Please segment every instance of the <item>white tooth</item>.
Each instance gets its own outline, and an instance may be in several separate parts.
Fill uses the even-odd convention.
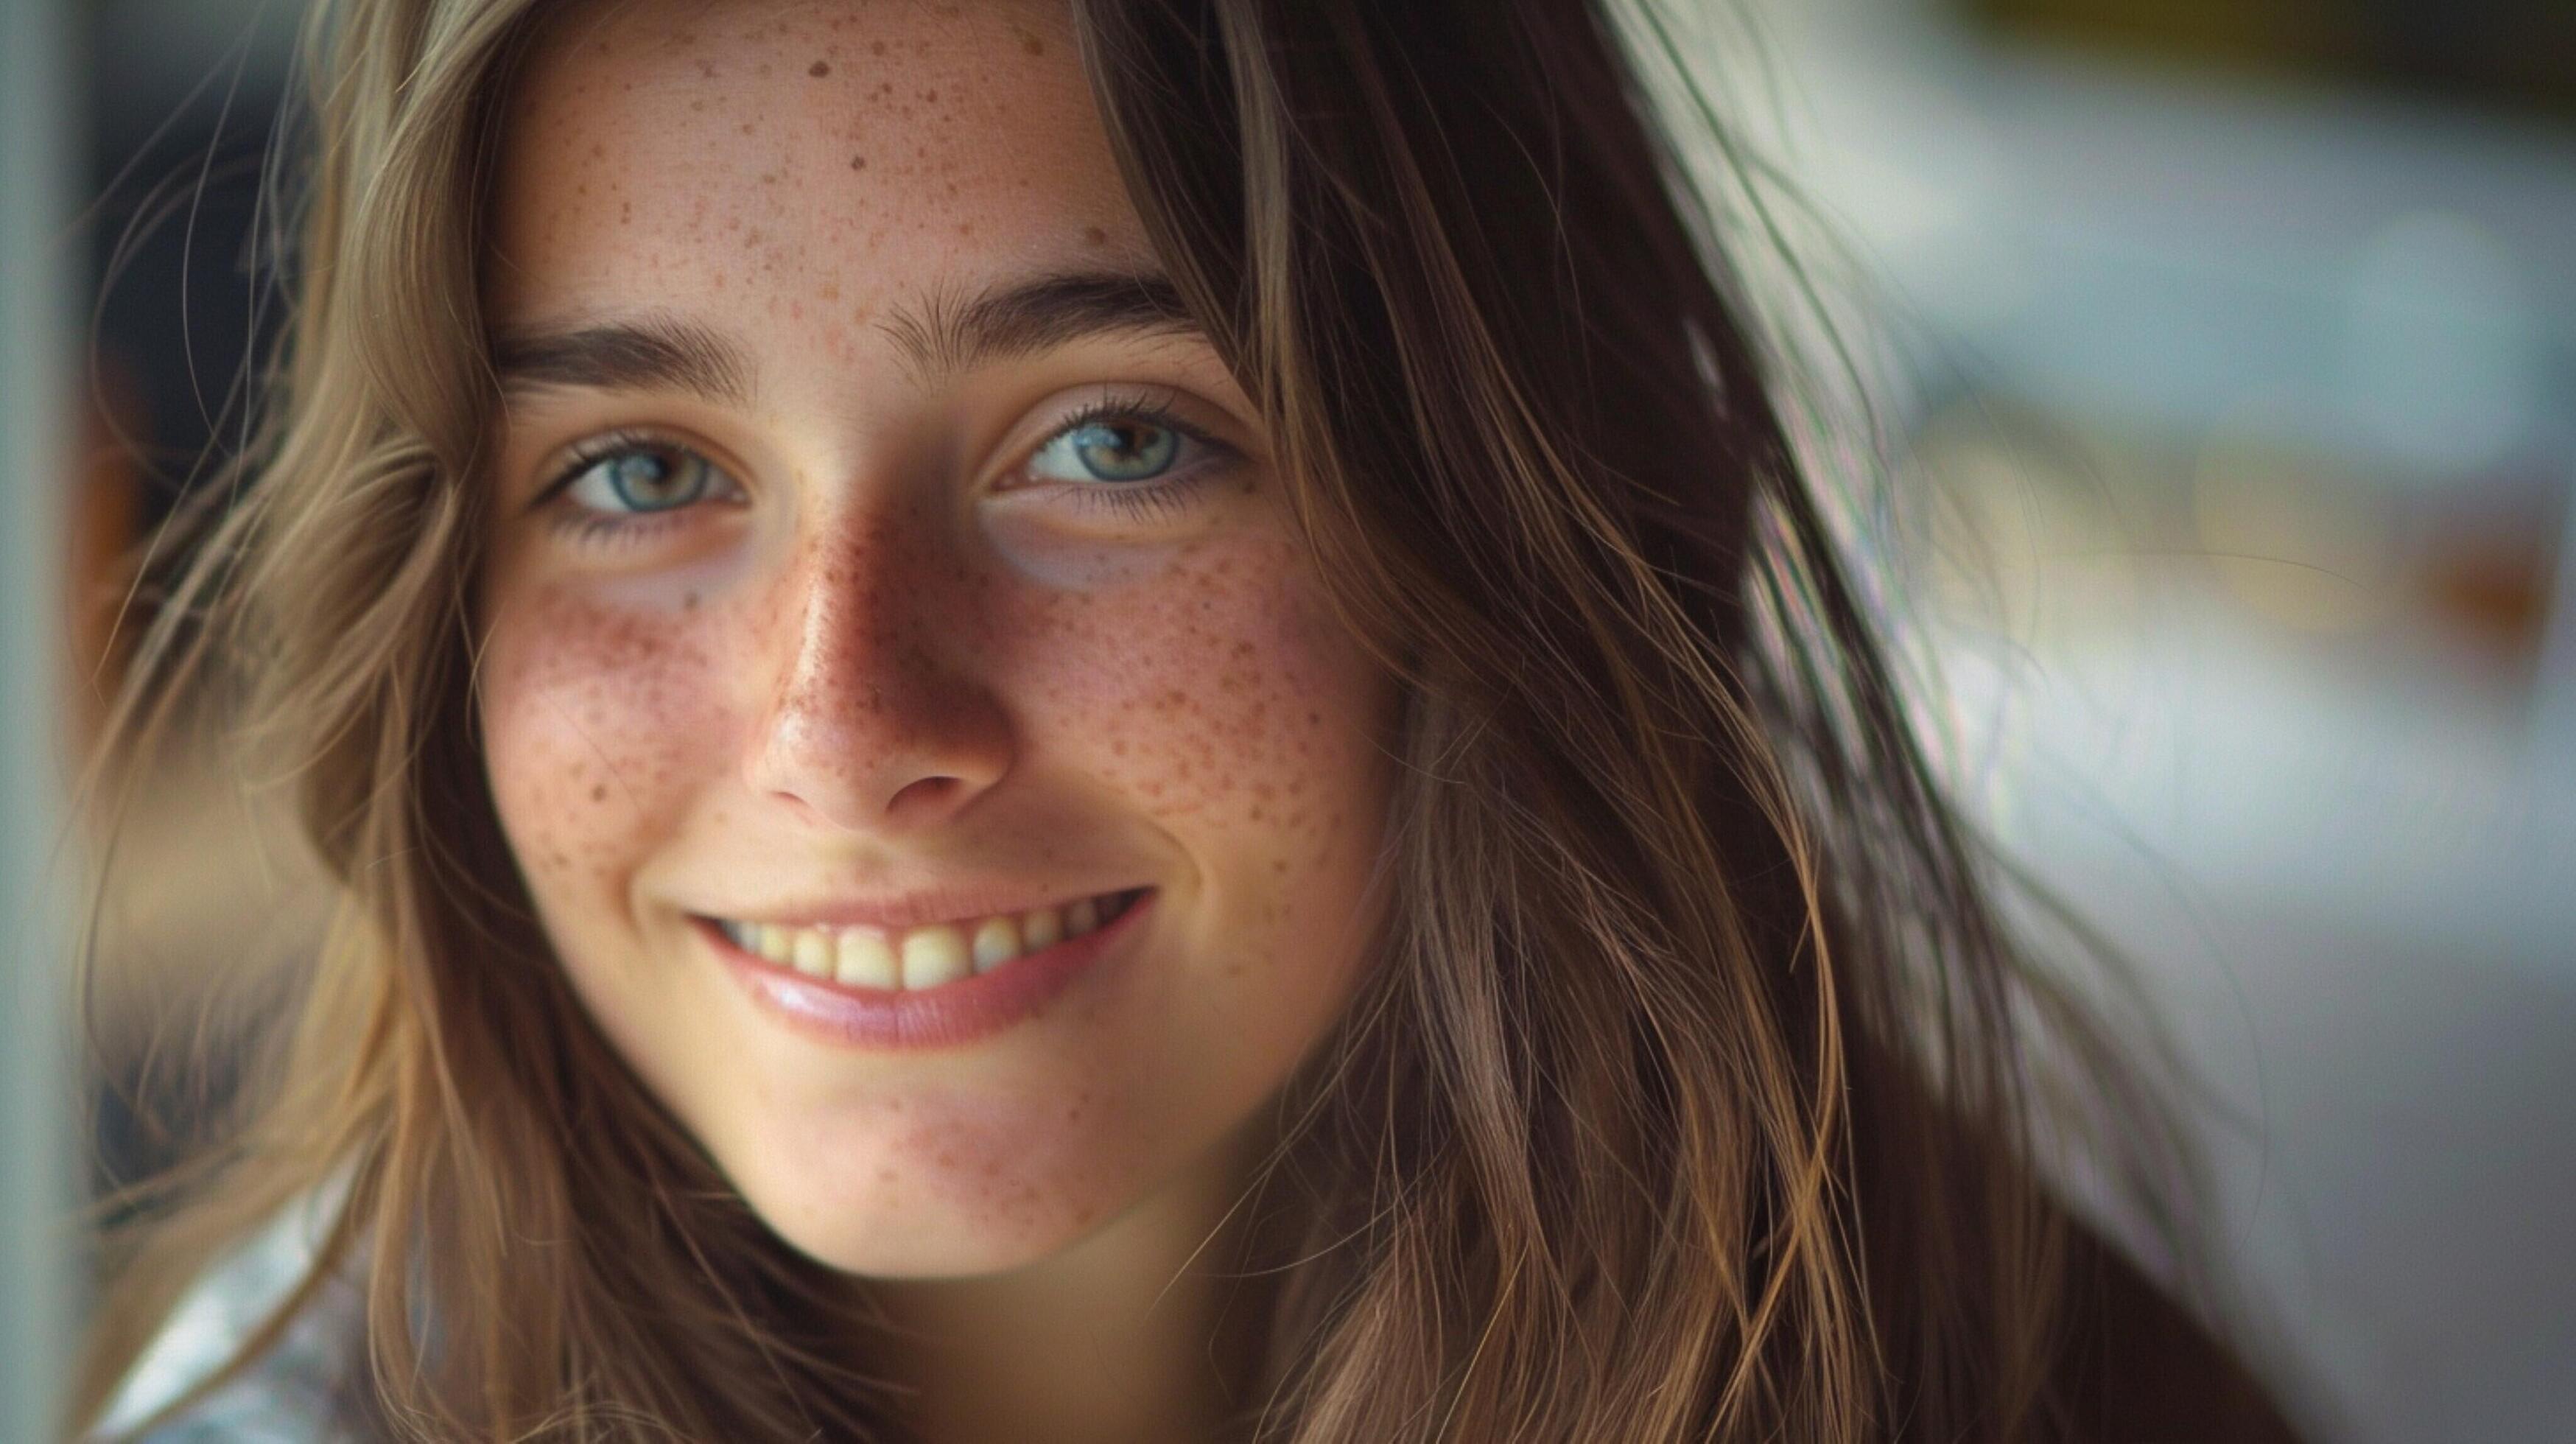
[[[897,958],[893,948],[882,935],[872,932],[853,930],[843,932],[838,939],[835,979],[843,985],[887,989],[900,987]]]
[[[1020,920],[1024,951],[1033,953],[1054,944],[1062,937],[1062,917],[1059,909],[1045,908],[1027,912]]]
[[[754,950],[766,960],[778,963],[790,962],[792,954],[792,940],[788,930],[777,925],[761,924],[758,928]]]
[[[1014,921],[1006,916],[985,919],[977,928],[972,938],[972,959],[974,970],[980,974],[1020,956],[1020,939]]]
[[[1065,911],[1065,932],[1068,937],[1080,937],[1095,929],[1100,924],[1095,900],[1087,898],[1067,907]]]
[[[970,959],[965,936],[955,925],[936,924],[915,929],[904,937],[902,945],[902,985],[907,991],[936,987],[970,975]]]
[[[792,963],[798,971],[820,977],[830,977],[834,969],[834,947],[831,939],[818,929],[804,928],[792,932]]]

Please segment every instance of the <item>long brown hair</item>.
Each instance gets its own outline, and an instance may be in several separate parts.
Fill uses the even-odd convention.
[[[1396,903],[1386,949],[1338,1029],[1276,1102],[1285,1138],[1256,1181],[1267,1301],[1242,1365],[1243,1433],[1263,1439],[2002,1439],[2061,1433],[2062,1215],[2039,1180],[2033,1063],[2047,1042],[2110,1111],[2156,1136],[2085,1019],[2026,965],[1993,900],[1994,879],[1928,769],[1897,677],[1783,412],[1788,376],[1646,74],[1672,57],[1654,20],[1567,0],[1075,0],[1079,46],[1131,196],[1183,297],[1264,413],[1296,518],[1344,617],[1404,684],[1403,780],[1389,828]],[[772,1239],[591,1026],[553,966],[491,810],[470,705],[477,446],[495,403],[474,299],[498,104],[542,7],[533,0],[337,0],[320,14],[292,333],[274,374],[272,423],[237,492],[208,500],[136,666],[120,735],[128,775],[200,705],[287,776],[337,907],[234,1131],[133,1209],[82,1396],[93,1411],[185,1282],[262,1217],[333,1179],[347,1196],[310,1281],[241,1356],[253,1357],[326,1274],[363,1272],[369,1394],[382,1426],[405,1437],[904,1438],[900,1398],[864,1376],[865,1295]]]

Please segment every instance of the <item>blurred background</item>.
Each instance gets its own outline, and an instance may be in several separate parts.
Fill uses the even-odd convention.
[[[1952,775],[2005,843],[2135,956],[2211,1093],[2206,1121],[2237,1283],[2269,1312],[2266,1366],[2322,1437],[2364,1442],[2576,1440],[2576,701],[2576,0],[1769,0],[1757,7],[1780,77],[1764,101],[1785,171],[1863,278],[1897,499],[1892,578],[1939,679]]]
[[[1734,96],[1834,257],[1890,452],[1892,507],[1872,533],[1917,651],[1939,678],[1943,756],[1996,834],[2132,952],[2202,1079],[2228,1265],[2260,1313],[2248,1339],[2319,1439],[2552,1441],[2576,1430],[2576,777],[2576,0],[1745,0],[1764,68]],[[12,899],[10,1045],[0,1053],[0,1438],[39,1438],[77,1263],[58,1213],[96,1169],[152,1154],[118,1109],[73,1138],[54,957],[64,930],[63,757],[97,722],[98,683],[116,670],[114,558],[240,441],[243,362],[271,337],[278,312],[258,273],[259,186],[301,7],[286,0],[6,0],[0,147],[0,438],[10,479],[0,503],[0,895]],[[117,945],[138,955],[290,952],[307,920],[280,912],[269,851],[206,859],[204,809],[249,808],[234,787],[200,778],[190,833],[131,845],[168,850],[167,886],[111,902]]]

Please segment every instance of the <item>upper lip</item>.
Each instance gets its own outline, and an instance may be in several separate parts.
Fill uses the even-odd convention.
[[[894,930],[1065,906],[1082,900],[1138,890],[1135,885],[1080,889],[1033,889],[1026,886],[991,885],[942,888],[871,898],[818,899],[698,912],[700,916],[724,921],[792,927],[871,927]]]

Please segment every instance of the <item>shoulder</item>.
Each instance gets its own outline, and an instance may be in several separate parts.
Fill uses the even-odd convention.
[[[2059,1380],[2074,1438],[2120,1444],[2186,1440],[2218,1444],[2299,1444],[2301,1437],[2279,1410],[2269,1392],[2227,1346],[2102,1236],[2079,1224],[2069,1227],[2066,1284],[2070,1329]]]
[[[307,1275],[336,1204],[338,1190],[327,1188],[301,1198],[211,1268],[192,1285],[120,1383],[91,1438],[95,1441],[129,1441],[133,1444],[189,1444],[219,1440],[339,1441],[357,1439],[352,1389],[363,1364],[363,1300],[355,1280],[343,1274],[326,1280],[271,1347],[233,1376],[166,1419],[157,1417],[223,1367]]]

